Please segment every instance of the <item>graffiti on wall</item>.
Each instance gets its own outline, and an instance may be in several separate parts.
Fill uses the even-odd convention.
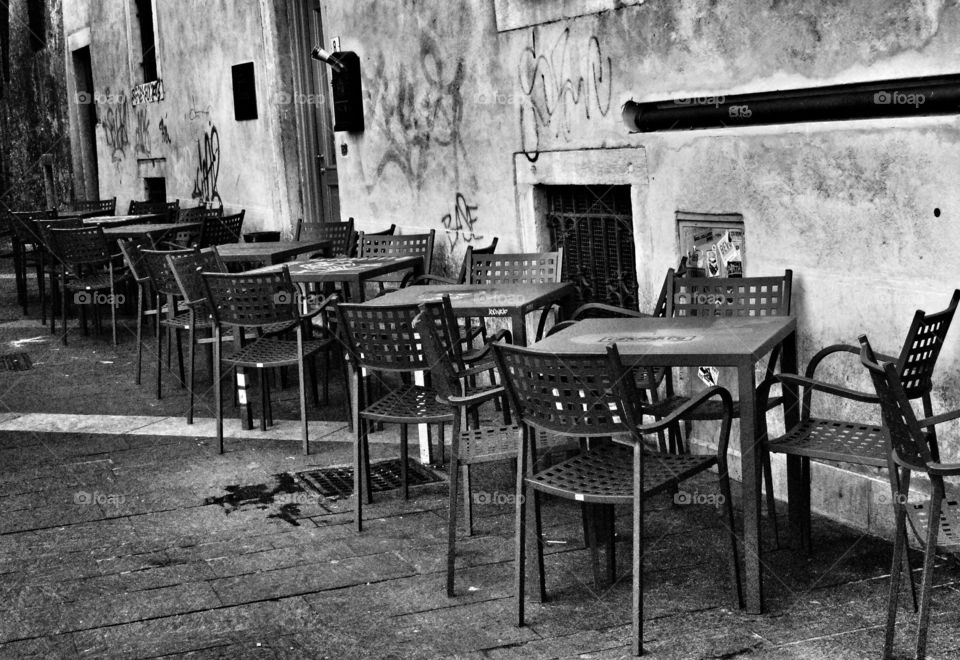
[[[135,107],[143,103],[155,103],[163,100],[165,98],[163,80],[156,80],[131,87],[131,104]]]
[[[105,110],[98,108],[98,116],[102,117],[101,124],[104,129],[104,138],[106,143],[111,150],[111,162],[118,163],[126,156],[125,151],[129,144],[127,128],[127,112],[126,98],[122,92],[113,97],[108,87],[105,92],[105,98],[117,101],[109,104]]]
[[[544,49],[539,41],[537,28],[531,31],[531,43],[522,50],[518,66],[518,79],[522,97],[519,112],[522,151],[531,162],[537,161],[541,140],[550,137],[570,141],[572,132],[572,118],[581,111],[586,119],[590,119],[593,112],[605,117],[609,112],[612,93],[612,62],[610,56],[604,56],[598,37],[590,36],[584,50],[570,48],[570,29],[566,27],[550,47]]]
[[[365,67],[364,88],[370,92],[370,116],[374,118],[377,132],[387,143],[377,163],[375,177],[378,181],[389,169],[398,172],[411,187],[420,191],[426,183],[430,169],[441,167],[452,173],[454,183],[459,186],[462,168],[466,170],[467,158],[461,133],[463,110],[462,85],[467,71],[463,57],[452,57],[442,52],[436,39],[428,31],[420,35],[419,69],[414,69],[381,51],[371,66]],[[470,181],[475,186],[475,176]]]
[[[165,118],[161,118],[158,124],[158,128],[160,135],[161,142],[164,144],[171,144],[172,142],[168,132],[168,129],[165,122]]]
[[[134,148],[134,153],[137,155],[151,156],[151,152],[149,126],[146,108],[140,107],[135,110],[136,118],[136,122]]]
[[[212,109],[212,106],[208,105],[205,107],[194,107],[189,109],[185,116],[190,121],[208,119]]]
[[[470,243],[475,239],[483,239],[482,235],[477,234],[475,230],[478,219],[476,212],[479,206],[469,204],[466,198],[461,192],[457,192],[455,198],[454,211],[443,216],[441,221],[446,231],[450,247],[453,248],[461,242]]]
[[[222,207],[222,200],[217,188],[220,163],[220,143],[219,136],[216,126],[210,124],[209,128],[197,142],[197,167],[195,173],[195,182],[193,191],[191,196],[203,203],[218,202]]]

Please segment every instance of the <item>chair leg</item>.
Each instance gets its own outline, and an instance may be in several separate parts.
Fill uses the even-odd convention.
[[[196,342],[195,319],[191,317],[188,336],[188,388],[189,402],[187,416],[187,424],[193,424],[195,397],[194,383],[195,377],[195,354]]]
[[[66,314],[67,314],[67,288],[64,286],[60,296],[60,304],[61,318],[63,329],[63,333],[61,340],[64,345],[67,345],[68,340],[67,339],[68,330]],[[66,277],[65,272],[62,271],[63,277],[61,277],[61,281],[65,283],[66,281]]]
[[[109,302],[111,311],[112,337],[113,346],[117,346],[118,341],[117,336],[117,307],[115,289],[115,285],[113,277],[112,266],[109,274],[111,274],[110,289],[110,298]]]
[[[468,537],[473,535],[473,525],[472,504],[470,464],[464,464],[460,467],[464,504],[464,511],[465,533]],[[451,465],[457,464],[456,457],[451,457]]]
[[[363,486],[364,462],[364,453],[363,449],[365,442],[365,436],[367,432],[367,422],[362,418],[357,423],[356,439],[354,447],[354,482],[355,504],[355,532],[362,532],[362,506],[365,493]]]
[[[446,588],[448,597],[453,597],[455,593],[455,557],[457,514],[458,478],[460,471],[456,460],[452,459],[448,467],[449,482],[448,507],[448,518],[447,579]],[[459,432],[457,421],[454,421],[454,433]]]
[[[525,575],[526,553],[526,477],[528,470],[528,459],[526,450],[522,448],[518,457],[515,506],[515,555],[514,562],[515,572],[514,579],[516,615],[516,625],[524,627]],[[527,438],[523,438],[524,445],[528,442]]]
[[[591,558],[591,564],[593,575],[595,589],[599,592],[602,588],[602,582],[599,564],[599,549],[598,528],[600,523],[598,512],[599,505],[590,503],[585,506],[588,517],[588,542]]]
[[[802,503],[801,522],[804,548],[809,555],[813,550],[812,544],[811,525],[811,506],[810,495],[811,483],[810,462],[809,458],[803,457],[801,460],[801,480],[802,484],[801,491]]]
[[[733,502],[727,465],[718,465],[720,491],[723,499],[724,519],[727,528],[731,546],[729,560],[730,579],[734,588],[734,604],[739,609],[744,608],[744,599],[740,567],[738,540],[736,535]]]
[[[764,488],[766,492],[766,502],[768,519],[774,539],[775,548],[780,549],[776,503],[773,485],[772,472],[771,456],[763,445],[759,449],[761,459],[764,483]]]
[[[616,549],[615,544],[616,540],[615,523],[615,510],[613,505],[605,505],[604,528],[604,532],[606,541],[607,559],[607,576],[608,584],[613,584],[616,579]]]
[[[632,593],[631,597],[632,611],[632,630],[631,643],[633,655],[638,656],[643,653],[643,544],[643,520],[644,510],[643,487],[643,466],[642,447],[634,447],[633,458],[633,485],[632,528],[633,536],[632,559]]]
[[[400,445],[401,464],[401,471],[402,493],[403,499],[409,499],[408,474],[408,424],[400,424],[401,446]]]
[[[137,304],[137,360],[135,384],[141,385],[142,363],[142,342],[143,320],[143,288],[138,283]],[[188,423],[192,423],[192,405],[188,418]]]
[[[533,508],[536,553],[535,558],[536,580],[535,586],[536,590],[534,596],[538,602],[546,602],[547,598],[545,586],[545,579],[543,541],[541,507],[541,494],[534,489],[531,493]]]
[[[155,327],[156,351],[156,397],[159,401],[162,397],[162,373],[163,369],[162,354],[163,335],[160,314],[158,311]]]
[[[220,454],[224,453],[223,434],[223,417],[221,371],[221,345],[219,333],[215,333],[214,345],[213,349],[214,353],[214,369],[213,382],[215,401],[217,436],[219,451]],[[160,344],[158,336],[158,352]],[[160,367],[158,355],[158,369]],[[158,318],[159,316],[159,307],[158,309]],[[159,326],[159,317],[157,320]]]
[[[304,455],[309,455],[309,449],[308,424],[306,398],[306,389],[304,367],[304,359],[313,359],[313,355],[305,358],[301,353],[298,363],[299,393],[300,412],[301,416],[302,446]],[[268,403],[270,422],[272,425],[272,408],[268,399]]]
[[[258,385],[260,390],[261,405],[260,426],[261,431],[266,431],[267,426],[266,421],[268,395],[267,390],[268,375],[265,368],[257,368]]]
[[[888,660],[892,657],[897,615],[901,573],[904,567],[904,559],[908,551],[906,535],[906,512],[905,505],[898,496],[894,498],[896,529],[894,547],[888,591],[888,607],[882,659]],[[908,572],[909,580],[913,582]]]
[[[939,484],[934,484],[929,504],[928,519],[928,529],[924,557],[921,584],[921,595],[915,651],[915,658],[920,659],[925,658],[929,623],[930,606],[935,555],[940,523],[939,524],[943,491],[943,486],[941,481]]]
[[[176,344],[179,379],[181,388],[186,387],[186,381],[185,376],[183,355],[182,346],[181,331],[179,327],[173,329]]]

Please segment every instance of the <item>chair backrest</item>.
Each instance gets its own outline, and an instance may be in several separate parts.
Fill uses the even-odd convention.
[[[471,244],[467,247],[458,277],[458,282],[462,284],[467,283],[468,274],[473,255],[484,256],[495,254],[496,249],[498,242],[498,237],[494,237],[490,245],[480,248],[474,248]]]
[[[127,264],[135,280],[140,283],[147,282],[150,278],[149,273],[146,266],[142,252],[136,242],[132,239],[119,239],[117,242]]]
[[[110,199],[78,200],[74,200],[70,206],[71,210],[82,213],[91,212],[100,212],[104,215],[115,215],[116,209],[116,197]]]
[[[141,254],[149,277],[155,291],[160,294],[175,296],[181,296],[180,289],[167,260],[167,255],[192,254],[193,250],[186,249],[173,251],[141,250]]]
[[[666,318],[667,314],[667,304],[668,288],[671,277],[669,269],[665,277],[657,300],[653,312],[653,317]],[[682,256],[679,261],[677,268],[674,270],[673,277],[686,277],[688,273],[687,266],[688,256]]]
[[[925,472],[927,464],[932,461],[933,457],[924,432],[919,425],[907,394],[903,386],[896,363],[879,363],[866,336],[862,334],[859,338],[861,346],[861,363],[868,369],[880,402],[883,419],[882,427],[891,448],[893,459],[898,465]]]
[[[792,278],[792,271],[787,269],[782,276],[737,278],[679,277],[671,268],[668,272],[666,310],[667,315],[675,317],[692,316],[781,316],[790,315]]]
[[[215,247],[203,249],[196,249],[186,253],[182,252],[170,253],[166,255],[167,264],[177,284],[185,303],[191,306],[198,306],[203,305],[207,314],[212,314],[201,272],[226,273],[227,269]]]
[[[425,234],[414,234],[393,236],[364,234],[360,234],[360,244],[359,257],[398,256],[421,256],[423,260],[423,273],[430,273],[434,246],[435,230]]]
[[[279,270],[260,273],[224,273],[202,272],[202,279],[213,317],[217,324],[257,328],[279,323],[298,321],[296,288],[291,281],[288,268],[284,266]]]
[[[182,208],[178,209],[176,215],[176,223],[197,222],[201,222],[205,219],[210,218],[218,219],[223,217],[223,207],[209,208],[202,207]]]
[[[420,312],[414,319],[414,328],[420,337],[426,362],[430,365],[431,383],[439,395],[445,399],[463,394],[459,374],[462,365],[459,336],[454,319],[452,329],[447,318],[448,314],[445,305],[449,307],[449,296],[444,296],[445,302],[426,302],[419,305]],[[457,334],[451,336],[451,330]]]
[[[305,223],[300,218],[298,225],[296,241],[319,240],[329,240],[331,244],[329,252],[331,256],[353,256],[352,251],[356,243],[353,226],[353,218],[343,222]]]
[[[240,241],[245,210],[237,214],[213,218],[204,219],[200,235],[199,246],[203,248],[225,244],[236,243]]]
[[[360,251],[360,246],[363,236],[391,236],[395,234],[396,226],[395,224],[391,224],[387,229],[375,232],[367,232],[359,231],[355,233],[356,242],[353,248],[353,252],[350,256],[358,256]],[[353,220],[352,216],[349,220]]]
[[[914,399],[929,394],[932,389],[932,374],[960,299],[960,288],[954,291],[948,307],[940,312],[927,314],[921,310],[916,311],[898,360],[897,364],[902,386],[908,397]]]
[[[486,255],[478,255],[475,251],[471,256],[467,278],[468,284],[500,284],[543,283],[559,282],[562,270],[562,248],[554,252],[532,253],[510,253]]]
[[[131,200],[129,205],[128,214],[132,215],[155,214],[166,214],[168,218],[173,218],[179,208],[179,199],[169,202]]]
[[[12,228],[19,241],[39,247],[43,247],[45,242],[43,235],[36,223],[38,220],[51,219],[55,219],[59,216],[56,209],[32,212],[11,212],[9,216],[12,221]]]
[[[52,229],[78,229],[84,227],[82,219],[78,217],[76,218],[52,219],[46,218],[36,219],[33,223],[35,230],[41,237],[44,245],[49,252],[58,260],[63,261],[55,237],[50,231]]]
[[[50,228],[49,232],[52,238],[52,244],[51,249],[55,255],[66,264],[74,266],[98,264],[103,264],[111,259],[109,245],[103,232],[103,227],[97,226],[69,229]]]
[[[422,343],[413,325],[414,318],[421,312],[417,304],[394,306],[370,306],[362,304],[339,303],[336,308],[342,335],[348,350],[358,366],[378,371],[404,372],[430,369],[423,352]]]
[[[625,433],[625,428],[613,393],[614,379],[606,354],[569,354],[557,355],[522,347],[497,343],[493,345],[501,376],[517,418],[532,427],[565,436],[586,437],[608,436]]]

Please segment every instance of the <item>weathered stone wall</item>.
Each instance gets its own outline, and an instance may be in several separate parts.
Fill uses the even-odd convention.
[[[165,176],[168,199],[180,199],[182,207],[222,203],[229,214],[246,208],[245,230],[277,229],[289,232],[297,217],[289,202],[300,194],[288,185],[284,168],[297,166],[282,159],[279,136],[283,109],[277,90],[289,84],[277,72],[279,48],[273,3],[226,0],[182,0],[155,3],[159,74],[164,92],[134,105],[133,86],[142,82],[139,50],[128,42],[128,22],[136,19],[125,10],[125,2],[77,2],[66,5],[65,30],[68,36],[89,27],[97,119],[96,135],[101,196],[118,196],[118,209],[125,209],[131,199],[145,199],[143,176]],[[231,65],[253,61],[255,66],[258,118],[244,121],[235,120]]]
[[[57,200],[69,198],[71,191],[71,168],[63,54],[64,44],[60,3],[46,3],[46,46],[35,53],[30,44],[26,0],[10,0],[9,5],[9,80],[2,80],[3,95],[0,101],[0,156],[3,160],[0,200],[12,209],[31,209],[44,207],[46,203],[43,175],[40,163],[41,155],[48,153],[52,155]]]
[[[518,1],[329,2],[328,37],[341,36],[343,49],[358,51],[363,66],[366,130],[362,135],[338,134],[343,215],[357,217],[360,228],[377,229],[394,221],[407,232],[433,228],[445,237],[455,263],[468,242],[484,245],[498,235],[504,251],[542,247],[534,187],[541,183],[631,183],[641,296],[648,309],[666,271],[679,258],[675,210],[743,213],[748,245],[747,276],[795,269],[794,306],[801,323],[802,365],[818,347],[840,341],[853,343],[862,331],[886,351],[897,351],[915,308],[942,309],[958,282],[953,265],[960,250],[960,132],[956,115],[762,127],[734,124],[724,129],[629,135],[619,116],[624,101],[718,95],[957,72],[960,61],[960,6],[946,2],[775,2],[687,0],[669,3],[564,2],[559,14]],[[960,328],[952,331],[937,378],[936,408],[960,405],[957,371]],[[823,375],[868,388],[854,360],[827,367]],[[875,411],[857,411],[875,420]]]

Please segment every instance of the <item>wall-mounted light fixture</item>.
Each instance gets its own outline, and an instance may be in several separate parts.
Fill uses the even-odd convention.
[[[351,51],[343,51],[329,52],[317,45],[311,52],[311,58],[328,64],[332,70],[331,81],[334,111],[334,131],[360,132],[364,130],[360,60],[356,53]]]
[[[960,114],[960,73],[940,76],[888,80],[725,96],[721,95],[679,98],[641,103],[630,100],[623,106],[622,117],[630,132],[643,132],[793,123],[950,114]]]

